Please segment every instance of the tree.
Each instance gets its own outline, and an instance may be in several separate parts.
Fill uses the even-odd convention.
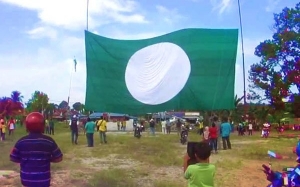
[[[39,112],[43,113],[45,112],[48,105],[48,101],[49,101],[48,95],[40,91],[36,91],[32,94],[32,98],[28,100],[27,107],[28,112]]]
[[[46,107],[45,113],[46,117],[47,118],[51,117],[52,118],[54,113],[56,109],[56,105],[53,103],[49,103]]]
[[[258,45],[255,50],[255,55],[261,58],[261,61],[252,65],[249,74],[249,79],[252,84],[249,89],[260,89],[264,91],[264,94],[272,106],[274,111],[283,111],[285,108],[285,104],[282,100],[289,97],[291,102],[295,101],[294,97],[299,97],[300,87],[300,60],[299,56],[300,48],[300,36],[299,32],[300,26],[300,19],[299,15],[300,9],[300,3],[298,3],[295,8],[284,8],[280,14],[274,14],[274,19],[275,23],[273,27],[274,29],[274,33],[272,39],[266,40]],[[296,105],[294,109],[294,114],[299,114],[300,107],[296,108]],[[291,88],[293,85],[297,88],[295,93]]]
[[[23,97],[19,91],[13,91],[10,97],[4,97],[0,98],[0,116],[5,116],[7,117],[11,116],[15,116],[23,113],[24,109],[24,104],[23,106],[22,99]]]
[[[77,102],[73,104],[73,109],[76,111],[81,112],[83,108],[82,109],[83,105],[79,102]]]
[[[65,109],[65,110],[69,109],[69,106],[67,101],[62,101],[58,106],[59,109]]]

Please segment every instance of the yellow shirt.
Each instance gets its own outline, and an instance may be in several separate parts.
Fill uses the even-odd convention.
[[[107,131],[107,127],[106,122],[105,120],[99,120],[97,123],[97,127],[99,130],[100,131]]]
[[[2,133],[5,133],[6,131],[6,125],[2,125],[1,127],[2,129]]]

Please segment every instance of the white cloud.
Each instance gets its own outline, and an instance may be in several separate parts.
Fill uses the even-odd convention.
[[[267,5],[265,9],[267,12],[274,12],[274,11],[277,7],[281,0],[268,0]]]
[[[27,31],[27,34],[29,34],[31,38],[36,39],[45,38],[56,39],[57,37],[57,31],[54,29],[50,27],[39,27],[35,28],[31,30]]]
[[[36,11],[40,20],[42,24],[53,26],[62,27],[68,29],[81,29],[85,28],[86,24],[86,15],[87,1],[83,0],[40,0],[0,0],[2,2],[11,4],[28,9]],[[136,1],[130,0],[89,0],[89,20],[90,20],[89,24],[90,28],[94,28],[106,23],[110,22],[127,23],[147,23],[147,21],[142,14],[138,13],[139,7]]]
[[[177,9],[169,9],[163,6],[159,5],[157,5],[156,8],[158,12],[161,16],[161,17],[166,23],[171,24],[172,24],[179,21],[180,20],[184,18],[185,17],[180,14],[179,14]]]
[[[59,103],[63,100],[67,100],[69,91],[70,79],[71,71],[74,72],[74,63],[72,58],[63,60],[58,63],[55,63],[56,58],[46,55],[52,52],[42,49],[36,55],[36,59],[32,56],[25,56],[20,63],[16,64],[10,62],[15,62],[20,61],[19,57],[12,56],[8,56],[0,55],[0,61],[7,64],[0,70],[4,72],[10,72],[5,74],[1,73],[0,76],[0,80],[7,80],[1,82],[0,89],[2,90],[2,94],[9,96],[11,91],[16,90],[20,91],[24,97],[24,101],[27,102],[31,95],[35,90],[43,91],[43,92],[48,94],[51,102]],[[85,88],[85,77],[86,71],[84,63],[79,60],[78,59],[77,72],[73,73],[72,82],[70,102],[73,103],[77,101],[84,102]],[[8,90],[7,88],[11,88],[13,90]],[[25,62],[23,65],[23,61]]]
[[[234,0],[210,0],[211,4],[212,4],[213,8],[214,11],[218,11],[219,14],[223,14],[225,11],[230,9],[232,5],[233,1]]]

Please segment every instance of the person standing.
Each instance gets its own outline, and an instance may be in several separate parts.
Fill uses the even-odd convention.
[[[98,131],[99,129],[100,142],[101,144],[105,143],[106,145],[107,141],[106,135],[107,129],[106,121],[103,117],[103,115],[100,119],[99,121],[98,119],[97,126]]]
[[[54,122],[52,118],[50,118],[49,123],[49,129],[50,135],[54,135]]]
[[[90,118],[87,118],[87,123],[85,125],[85,129],[87,141],[88,147],[93,147],[94,145],[94,134],[96,125],[92,120],[91,122]]]
[[[162,131],[163,134],[166,134],[166,121],[164,120],[165,121],[161,121]]]
[[[179,118],[176,123],[177,133],[180,137],[181,135],[181,124],[182,124]]]
[[[122,131],[126,131],[126,120],[125,117],[122,121]]]
[[[0,137],[1,141],[4,141],[5,140],[6,126],[5,122],[2,118],[0,121]]]
[[[253,126],[251,121],[248,125],[248,135],[251,135],[252,137]]]
[[[166,121],[166,128],[167,134],[170,134],[171,132],[171,128],[172,124],[168,118]]]
[[[14,134],[15,126],[15,121],[12,116],[8,123],[9,132],[9,136]]]
[[[78,139],[78,125],[79,123],[76,115],[75,115],[71,118],[70,122],[69,126],[70,125],[71,134],[71,138],[72,144],[76,144],[77,146],[78,142],[77,143]]]
[[[150,122],[149,126],[150,128],[150,132],[154,137],[155,135],[155,123],[153,119],[151,119]]]
[[[45,134],[50,134],[50,128],[48,119],[46,119],[45,122]]]
[[[221,133],[223,145],[223,149],[225,150],[228,149],[226,148],[231,149],[230,136],[231,130],[231,126],[229,122],[228,123],[228,119],[227,117],[223,117],[222,120],[221,129]]]
[[[14,162],[19,164],[20,168],[20,177],[22,186],[31,187],[49,187],[51,183],[51,163],[57,163],[63,161],[63,154],[55,141],[51,137],[44,135],[45,126],[45,122],[44,118],[42,114],[37,112],[33,112],[28,115],[25,122],[26,128],[29,134],[19,139],[14,146],[10,154],[10,161]]]
[[[119,132],[120,130],[120,122],[121,121],[117,120],[117,128]]]
[[[210,141],[210,145],[213,152],[214,151],[216,154],[217,152],[217,148],[218,130],[214,122],[212,123],[212,127],[209,128]]]

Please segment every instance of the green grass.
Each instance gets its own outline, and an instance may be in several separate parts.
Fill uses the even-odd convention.
[[[185,186],[187,182],[183,179],[182,164],[182,159],[186,149],[185,147],[179,144],[179,138],[177,134],[165,135],[159,134],[155,137],[149,136],[147,132],[143,134],[142,139],[135,139],[131,133],[108,134],[108,144],[101,145],[98,133],[94,134],[95,148],[87,148],[85,136],[81,133],[79,137],[79,145],[71,145],[69,127],[64,123],[57,123],[55,129],[56,133],[53,137],[61,149],[64,154],[64,161],[57,164],[52,164],[52,168],[54,181],[63,177],[64,179],[56,186],[96,186],[133,187],[137,186],[150,187],[181,187]],[[295,165],[294,161],[295,157],[291,151],[292,147],[296,145],[297,139],[274,138],[264,139],[260,138],[257,132],[253,137],[240,137],[232,135],[232,150],[222,151],[217,155],[211,155],[211,161],[217,166],[216,181],[217,187],[222,187],[233,186],[231,178],[240,179],[240,174],[246,168],[254,170],[251,175],[258,178],[261,176],[260,180],[265,181],[263,176],[259,170],[264,162],[266,164],[271,160],[267,155],[267,150],[272,150],[287,157],[287,159],[280,161],[271,159],[273,167],[279,169],[286,166]],[[18,128],[13,139],[9,136],[6,142],[0,142],[1,149],[0,164],[0,169],[12,169],[18,171],[19,165],[9,162],[9,153],[16,140],[25,134],[24,128]],[[189,141],[198,141],[202,138],[191,131]],[[254,180],[249,177],[249,181],[254,182],[259,182]],[[59,177],[57,173],[62,173]]]

